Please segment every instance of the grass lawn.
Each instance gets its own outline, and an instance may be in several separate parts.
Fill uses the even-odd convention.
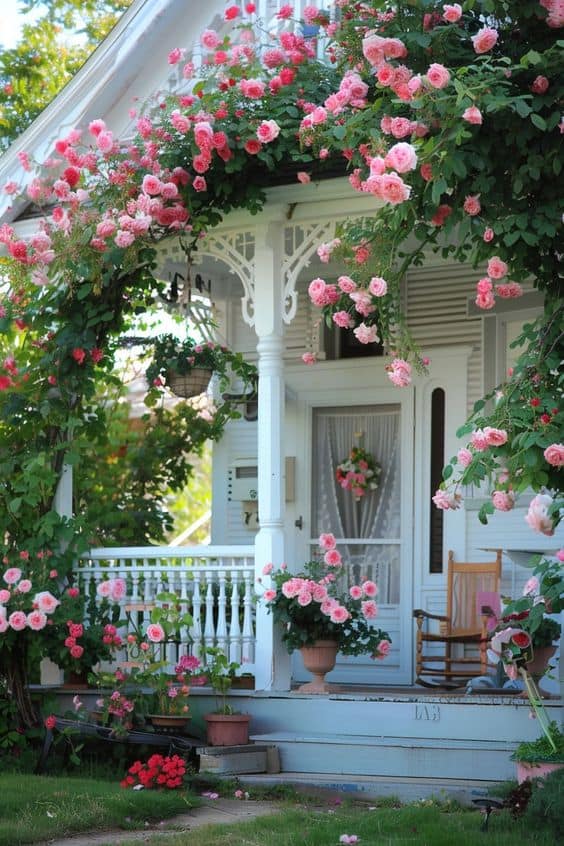
[[[288,804],[280,815],[258,818],[254,821],[234,825],[210,826],[175,835],[156,835],[143,841],[146,846],[338,846],[341,834],[356,834],[359,839],[359,846],[386,846],[390,844],[409,844],[413,846],[528,846],[554,846],[554,836],[528,831],[521,823],[513,821],[507,812],[490,817],[489,832],[480,832],[481,814],[474,810],[441,811],[437,806],[413,805],[396,808],[345,804],[337,809],[291,808]],[[132,841],[126,846],[137,846]]]
[[[0,846],[21,846],[77,833],[122,828],[143,828],[146,821],[159,821],[183,812],[198,804],[198,800],[183,792],[132,791],[120,788],[117,781],[106,781],[89,778],[39,776],[9,773],[0,775]]]

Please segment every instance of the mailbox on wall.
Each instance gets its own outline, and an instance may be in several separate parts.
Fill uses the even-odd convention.
[[[228,481],[227,492],[229,501],[252,502],[258,501],[258,463],[256,459],[239,459],[232,462],[228,471]],[[295,495],[295,457],[285,457],[285,502],[293,502]]]

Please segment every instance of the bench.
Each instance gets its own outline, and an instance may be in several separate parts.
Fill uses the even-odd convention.
[[[202,745],[201,738],[181,736],[159,732],[132,730],[123,735],[116,736],[111,727],[105,727],[95,723],[56,717],[54,729],[46,729],[45,739],[39,759],[35,769],[35,774],[41,774],[45,771],[45,767],[55,739],[55,733],[71,729],[76,736],[83,738],[92,738],[105,742],[138,745],[144,745],[165,750],[168,755],[176,754],[186,757],[194,753],[195,748]]]

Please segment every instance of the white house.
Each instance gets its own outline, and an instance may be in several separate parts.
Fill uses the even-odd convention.
[[[553,551],[563,545],[561,536],[543,540],[526,526],[524,501],[508,514],[496,514],[486,528],[478,522],[479,492],[466,498],[465,507],[444,517],[431,507],[430,497],[443,464],[460,446],[454,433],[476,400],[499,381],[512,361],[509,345],[522,323],[541,308],[541,297],[532,289],[517,301],[504,301],[486,314],[473,306],[474,269],[430,256],[424,266],[410,271],[405,281],[405,308],[416,339],[431,361],[428,375],[415,376],[411,387],[400,389],[389,383],[381,354],[361,355],[346,336],[325,333],[305,291],[314,276],[337,277],[340,267],[318,264],[318,242],[330,240],[339,220],[373,213],[377,201],[353,191],[345,177],[305,185],[295,182],[268,189],[268,202],[259,216],[234,211],[200,245],[197,271],[211,286],[211,299],[223,340],[259,363],[258,419],[233,422],[214,452],[211,547],[176,549],[98,550],[81,568],[85,578],[96,578],[98,560],[109,562],[132,576],[134,587],[147,599],[166,575],[179,591],[196,596],[195,584],[208,585],[202,627],[192,633],[199,639],[224,645],[234,658],[246,657],[256,676],[256,694],[245,696],[244,708],[252,713],[255,734],[280,745],[284,770],[414,778],[432,774],[445,779],[499,779],[513,774],[507,756],[517,741],[538,736],[524,701],[499,697],[428,695],[414,688],[414,607],[444,614],[446,599],[446,559],[449,548],[461,562],[490,560],[494,548],[504,549],[502,592],[515,595],[526,578],[521,551]],[[22,176],[16,154],[24,149],[40,161],[48,156],[57,137],[100,116],[118,136],[128,133],[128,108],[157,89],[173,89],[182,82],[165,60],[170,49],[183,46],[197,58],[197,38],[204,28],[222,29],[224,0],[135,0],[120,22],[67,86],[0,160],[0,184]],[[321,531],[334,532],[350,572],[372,577],[379,583],[379,625],[391,634],[394,646],[387,661],[341,658],[329,679],[342,688],[322,699],[290,692],[292,683],[306,677],[298,655],[289,660],[263,607],[253,599],[255,581],[267,561],[297,567],[310,558]],[[334,483],[334,467],[356,443],[374,453],[383,469],[379,491],[358,504],[344,498]],[[163,279],[185,271],[185,257],[172,239],[160,245]],[[0,199],[0,221],[13,221],[24,237],[32,225],[22,209]],[[281,3],[277,0],[258,0],[262,19],[271,19]],[[308,368],[300,361],[303,351],[318,351],[319,364]],[[559,700],[549,707],[552,717],[560,718]],[[169,567],[169,558],[190,565]],[[309,754],[297,753],[299,739]],[[544,684],[557,693],[557,681]]]

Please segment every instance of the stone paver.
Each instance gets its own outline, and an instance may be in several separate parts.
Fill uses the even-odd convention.
[[[40,846],[117,846],[121,843],[135,841],[141,844],[146,842],[157,833],[161,835],[182,833],[198,827],[214,824],[229,824],[247,821],[260,816],[278,813],[282,810],[280,803],[264,801],[249,801],[229,799],[219,799],[217,800],[204,800],[202,805],[184,814],[167,819],[163,825],[153,825],[141,831],[127,831],[119,830],[77,835],[66,838],[46,841]]]

